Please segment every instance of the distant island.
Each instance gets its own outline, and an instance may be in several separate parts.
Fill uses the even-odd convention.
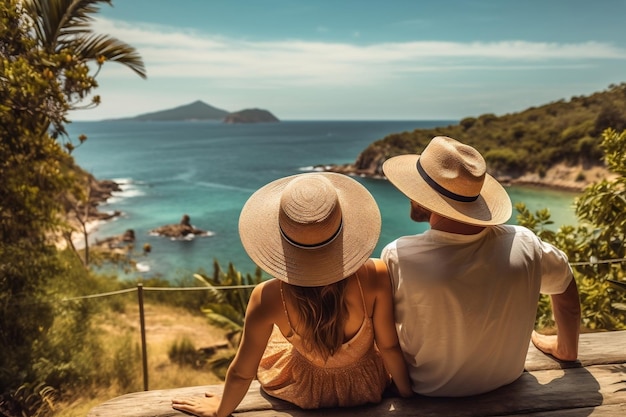
[[[230,124],[235,123],[256,123],[275,122],[279,121],[273,114],[266,110],[260,109],[246,109],[244,110],[228,114],[223,121]]]
[[[261,109],[246,109],[235,112],[230,112],[207,104],[200,100],[191,103],[173,108],[159,111],[142,114],[134,117],[115,120],[150,121],[219,121],[230,124],[237,123],[258,123],[279,122],[279,119],[274,116],[271,112]]]

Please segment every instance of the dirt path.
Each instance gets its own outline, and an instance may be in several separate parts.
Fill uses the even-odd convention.
[[[193,341],[196,348],[212,346],[226,342],[224,331],[209,324],[206,318],[200,313],[194,314],[182,308],[160,305],[145,304],[144,308],[146,339],[147,344],[152,346],[167,345],[186,337]],[[135,330],[140,335],[140,322],[138,309],[127,309],[126,313],[119,315],[124,325]]]

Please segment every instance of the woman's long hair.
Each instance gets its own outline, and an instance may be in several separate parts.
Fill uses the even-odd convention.
[[[337,352],[343,343],[345,322],[348,316],[348,311],[345,298],[347,278],[336,283],[319,287],[305,287],[290,285],[283,286],[289,294],[298,313],[298,323],[297,330],[306,348],[318,352],[325,360]]]

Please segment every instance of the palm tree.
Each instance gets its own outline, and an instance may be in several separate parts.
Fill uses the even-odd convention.
[[[63,51],[68,49],[76,53],[79,60],[94,60],[99,61],[103,59],[121,63],[127,66],[141,77],[146,79],[146,73],[144,65],[140,56],[134,48],[128,44],[106,34],[94,34],[91,28],[93,17],[99,10],[98,3],[106,3],[112,5],[111,0],[30,0],[25,3],[26,10],[33,20],[35,30],[40,46],[50,53]]]
[[[25,0],[23,4],[27,14],[30,18],[38,48],[44,53],[55,58],[50,60],[50,77],[60,79],[60,91],[66,97],[67,105],[64,111],[82,108],[91,108],[100,104],[100,96],[94,96],[89,104],[79,107],[79,105],[97,84],[95,79],[103,64],[108,61],[121,63],[145,79],[147,75],[143,60],[134,47],[109,35],[93,33],[92,25],[94,17],[100,9],[100,3],[112,4],[111,0]],[[52,124],[54,128],[53,133],[55,137],[60,133],[66,135],[63,125],[66,121],[64,117],[51,117],[46,129]],[[94,75],[89,75],[89,65],[95,63],[97,68]]]
[[[194,274],[195,278],[203,283],[209,290],[208,301],[202,309],[208,320],[212,324],[228,331],[227,336],[230,347],[227,351],[219,351],[211,353],[205,360],[216,375],[223,378],[229,365],[233,360],[241,338],[246,310],[253,288],[264,280],[261,269],[257,267],[253,276],[249,274],[242,275],[230,262],[226,272],[222,271],[218,261],[214,260],[213,277],[199,273]],[[233,287],[228,289],[224,289],[219,287]]]

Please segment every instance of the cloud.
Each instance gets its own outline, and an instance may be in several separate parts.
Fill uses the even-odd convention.
[[[582,68],[601,60],[626,60],[626,50],[604,43],[590,41],[581,43],[553,43],[521,41],[469,42],[420,41],[366,44],[311,41],[292,39],[273,41],[257,41],[246,39],[237,39],[155,25],[138,24],[99,18],[95,25],[96,31],[110,34],[136,47],[144,60],[151,78],[205,78],[231,84],[251,83],[256,87],[283,85],[363,85],[412,73],[435,73],[439,71],[466,71],[492,69],[505,70]],[[115,69],[109,75],[127,74],[127,70]]]

